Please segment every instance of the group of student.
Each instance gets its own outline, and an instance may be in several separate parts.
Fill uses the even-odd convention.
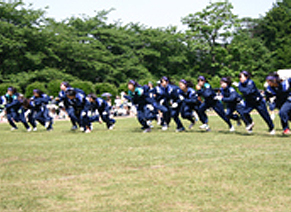
[[[250,73],[246,71],[242,71],[239,75],[239,81],[238,89],[242,95],[239,94],[232,86],[232,82],[230,77],[223,77],[220,81],[220,95],[217,94],[204,76],[199,76],[196,87],[190,82],[182,78],[179,82],[179,86],[173,85],[168,77],[162,77],[156,86],[140,85],[135,80],[129,80],[128,85],[128,95],[124,96],[136,107],[138,120],[142,127],[144,133],[150,132],[152,127],[151,122],[155,120],[159,121],[162,131],[168,130],[172,117],[176,125],[176,132],[182,132],[186,130],[179,117],[190,121],[189,129],[192,129],[195,123],[199,119],[202,123],[200,129],[210,131],[209,120],[206,111],[211,108],[215,111],[228,126],[232,133],[235,129],[230,120],[235,120],[239,124],[244,123],[248,133],[251,133],[255,125],[250,115],[251,110],[256,109],[267,125],[270,134],[275,135],[274,124],[267,109],[266,101],[270,102],[270,107],[279,109],[279,113],[284,135],[291,134],[288,123],[291,119],[291,78],[285,80],[281,80],[277,73],[272,73],[266,78],[267,86],[264,98],[261,94],[252,80]],[[72,130],[79,129],[89,134],[92,129],[92,122],[105,122],[106,126],[109,130],[113,129],[116,121],[110,117],[110,107],[106,101],[92,93],[88,95],[81,89],[71,87],[68,82],[62,82],[60,86],[60,91],[58,97],[53,99],[38,89],[33,90],[33,96],[28,99],[19,94],[14,87],[9,87],[6,94],[0,98],[0,104],[5,105],[5,110],[9,124],[12,126],[12,131],[17,129],[15,122],[22,122],[27,131],[37,131],[37,122],[44,126],[48,131],[53,130],[53,119],[49,114],[47,104],[52,101],[65,109],[69,117],[72,124]],[[223,102],[227,106],[225,111]]]
[[[246,71],[242,71],[239,75],[239,81],[238,89],[242,95],[239,94],[232,86],[232,82],[230,77],[223,77],[220,81],[220,95],[217,94],[204,76],[199,76],[195,91],[191,82],[181,79],[178,86],[172,84],[169,78],[164,76],[159,81],[157,86],[152,88],[147,85],[142,86],[132,79],[128,83],[128,87],[129,91],[126,97],[130,101],[137,106],[137,117],[139,122],[142,126],[143,132],[151,132],[151,121],[161,118],[162,130],[167,130],[172,117],[176,125],[176,132],[186,131],[178,115],[190,121],[189,129],[193,128],[195,121],[194,111],[198,116],[202,124],[199,128],[208,131],[210,130],[208,117],[206,113],[207,109],[212,108],[218,115],[228,126],[232,133],[235,129],[230,120],[235,120],[240,124],[242,120],[246,127],[247,132],[251,133],[255,125],[250,115],[251,110],[256,109],[267,125],[270,134],[274,136],[275,132],[274,124],[267,109],[266,101],[270,102],[273,108],[278,108],[284,135],[290,134],[288,123],[291,119],[291,78],[285,80],[281,80],[277,73],[272,73],[265,79],[268,85],[266,91],[266,98],[264,98],[252,80],[250,73]],[[223,102],[227,107],[225,112]]]
[[[0,97],[0,105],[4,105],[7,118],[9,123],[12,127],[11,130],[13,131],[18,129],[15,122],[22,122],[27,131],[37,131],[37,122],[45,127],[50,132],[53,128],[53,119],[49,114],[47,106],[50,101],[65,109],[72,123],[72,130],[76,130],[79,127],[82,132],[90,133],[92,129],[92,122],[105,122],[107,127],[110,130],[114,128],[115,120],[110,118],[110,108],[107,102],[103,99],[98,97],[93,93],[86,95],[84,91],[80,89],[71,87],[68,82],[62,82],[60,86],[61,90],[57,98],[51,99],[49,96],[38,89],[33,89],[33,96],[30,98],[26,98],[21,94],[19,94],[15,88],[9,87],[6,94]],[[98,111],[98,113],[94,112]]]

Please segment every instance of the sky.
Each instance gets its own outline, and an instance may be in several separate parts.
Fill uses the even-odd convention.
[[[95,16],[96,11],[107,10],[114,8],[115,10],[109,13],[108,18],[109,23],[120,20],[123,24],[127,24],[131,22],[135,23],[139,23],[149,27],[158,28],[156,27],[178,26],[178,30],[185,30],[186,26],[181,24],[181,18],[186,16],[203,10],[209,4],[210,0],[77,0],[48,0],[23,0],[23,2],[27,4],[32,3],[34,9],[44,9],[47,5],[48,7],[46,16],[60,21],[73,16],[77,17],[83,14],[90,16]],[[230,0],[234,7],[233,13],[239,16],[239,18],[246,17],[258,18],[265,15],[266,12],[271,9],[276,0]]]

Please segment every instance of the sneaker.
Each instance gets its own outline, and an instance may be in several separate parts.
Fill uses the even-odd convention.
[[[33,129],[29,127],[27,130],[27,132],[31,132],[32,130]]]
[[[151,132],[151,128],[146,128],[143,132],[143,133],[147,133]]]
[[[166,131],[168,128],[167,124],[166,126],[165,124],[162,128],[163,131]]]
[[[191,130],[195,124],[196,123],[191,123],[188,128]]]
[[[234,132],[235,130],[234,126],[232,126],[229,130],[230,132]]]
[[[205,129],[205,130],[209,129],[209,128],[208,124],[204,124],[199,127],[201,129]]]
[[[111,124],[109,128],[107,129],[112,130],[114,129],[114,123],[112,126]]]
[[[248,131],[252,130],[253,126],[254,128],[255,123],[253,121],[252,123],[246,126],[246,130]]]
[[[72,126],[71,130],[73,131],[77,130],[78,127],[75,125],[73,126]]]
[[[85,129],[87,130],[83,132],[87,133],[91,133],[91,129],[89,128],[87,129]]]
[[[286,129],[283,131],[283,135],[289,135],[290,133],[290,129],[286,128],[288,129]]]
[[[34,128],[33,129],[34,132],[38,130],[37,129],[36,127]]]
[[[50,122],[45,122],[45,126],[46,130],[50,125]]]
[[[270,130],[269,134],[271,135],[275,135],[276,134],[275,129],[271,129],[273,130]]]
[[[185,131],[185,128],[183,127],[176,129],[176,132],[181,132]]]
[[[80,131],[83,131],[81,132],[85,131],[84,127],[80,127]]]
[[[18,130],[18,128],[16,128],[12,127],[11,130],[12,131]]]

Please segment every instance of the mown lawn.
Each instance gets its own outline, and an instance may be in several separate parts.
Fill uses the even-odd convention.
[[[229,133],[226,125],[217,117],[209,117],[212,131],[208,133],[198,131],[198,124],[193,130],[182,133],[174,133],[174,122],[168,132],[163,132],[156,126],[151,133],[142,134],[136,119],[126,119],[118,120],[115,130],[107,131],[103,125],[95,124],[94,131],[90,134],[69,131],[70,127],[70,122],[56,122],[53,132],[47,132],[40,126],[38,132],[26,133],[21,125],[17,132],[10,132],[10,127],[6,124],[0,124],[0,212],[21,211],[160,211],[207,211],[211,212],[230,211],[282,211],[291,212],[291,137],[281,137],[281,127],[277,116],[276,120],[277,136],[268,136],[267,127],[258,116],[253,115],[256,123],[253,135],[249,135],[245,133],[244,127],[237,127],[237,132]]]

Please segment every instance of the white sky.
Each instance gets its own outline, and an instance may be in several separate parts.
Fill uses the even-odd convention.
[[[33,8],[38,9],[44,9],[47,5],[49,8],[47,11],[47,17],[55,18],[58,21],[74,16],[78,16],[84,14],[91,16],[95,16],[95,11],[108,10],[111,8],[116,8],[108,16],[110,22],[121,20],[124,25],[131,22],[143,24],[149,27],[157,27],[178,26],[178,30],[186,29],[186,26],[183,26],[181,22],[181,18],[193,13],[200,11],[208,5],[210,1],[206,0],[129,0],[70,0],[72,1],[64,0],[23,0],[26,4],[31,3],[33,4]],[[277,0],[230,0],[234,7],[233,12],[241,18],[244,17],[248,17],[257,18],[266,13]]]

